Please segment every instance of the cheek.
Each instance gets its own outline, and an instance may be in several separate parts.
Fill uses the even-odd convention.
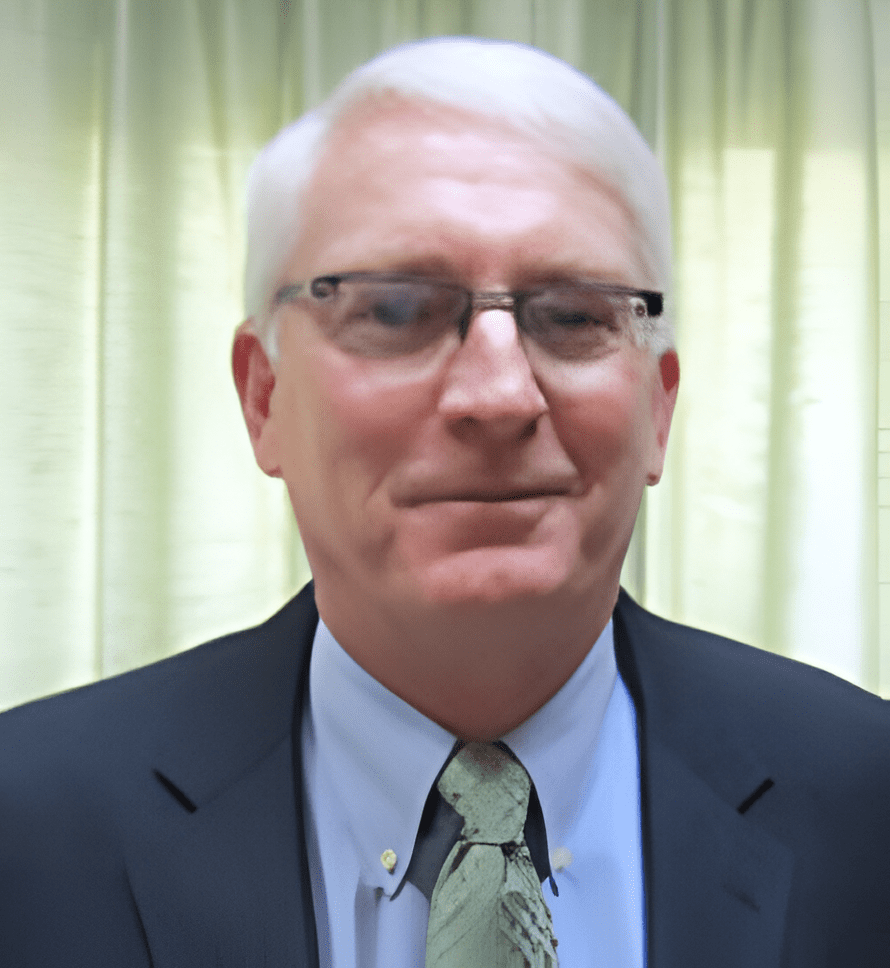
[[[618,476],[625,478],[639,472],[642,479],[645,475],[644,458],[647,453],[651,428],[646,401],[647,394],[638,374],[624,370],[590,374],[587,381],[574,380],[567,393],[565,386],[551,394],[554,425],[559,439],[587,485],[592,486]]]
[[[341,492],[372,492],[407,450],[429,407],[429,389],[420,385],[392,380],[379,364],[331,353],[319,352],[307,357],[305,366],[292,371],[292,406],[300,429],[295,436],[303,438],[304,444],[293,456],[295,461],[312,462],[315,473],[323,476],[327,485]]]

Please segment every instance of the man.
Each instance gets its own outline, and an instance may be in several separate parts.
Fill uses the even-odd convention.
[[[626,117],[600,90],[568,67],[528,47],[442,39],[393,50],[348,77],[323,108],[280,134],[257,160],[249,189],[248,321],[237,331],[233,355],[235,379],[258,465],[286,482],[315,581],[267,623],[137,672],[7,714],[2,720],[0,962],[11,965],[241,965],[404,966],[496,963],[575,966],[876,966],[890,963],[889,717],[883,701],[821,672],[650,616],[619,591],[619,574],[643,491],[660,477],[680,372],[662,299],[670,276],[666,192],[656,162]],[[507,773],[522,791],[518,825],[508,839],[473,838],[452,762],[487,781]],[[486,955],[459,950],[466,924],[507,892],[529,930]],[[510,884],[531,876],[533,890],[458,891],[453,875],[489,849]],[[475,936],[483,947],[502,930],[483,924]]]

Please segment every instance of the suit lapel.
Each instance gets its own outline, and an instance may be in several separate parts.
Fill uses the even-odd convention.
[[[308,955],[315,948],[311,898],[299,875],[304,864],[302,836],[296,834],[291,745],[284,739],[266,758],[211,802],[203,805],[176,824],[146,829],[129,849],[127,865],[130,882],[155,968],[174,968],[181,965],[248,966],[280,965],[307,966],[318,964]]]
[[[158,750],[140,809],[140,826],[127,845],[127,874],[155,968],[211,964],[219,968],[276,965],[318,968],[318,955],[302,818],[300,743],[294,741],[294,723],[301,723],[304,674],[317,618],[310,586],[264,626],[196,650],[195,661],[205,666],[199,674],[180,677],[190,695],[175,695],[168,707],[179,715]]]
[[[691,771],[684,760],[654,740],[649,743],[644,816],[644,856],[647,906],[648,968],[687,968],[718,965],[722,968],[779,968],[788,896],[793,870],[793,857],[788,849],[747,820],[717,795],[709,784]]]
[[[616,650],[620,672],[636,705],[640,754],[648,968],[689,968],[719,965],[723,968],[778,968],[794,861],[789,849],[738,811],[770,777],[733,728],[722,725],[719,694],[708,688],[708,670],[693,666],[698,652],[676,647],[683,631],[644,612],[622,593],[615,616]],[[770,789],[764,796],[781,796],[783,791]]]

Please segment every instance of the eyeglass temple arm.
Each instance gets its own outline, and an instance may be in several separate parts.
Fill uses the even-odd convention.
[[[307,287],[305,283],[299,283],[286,285],[277,290],[272,301],[272,305],[275,306],[292,301],[304,293]]]

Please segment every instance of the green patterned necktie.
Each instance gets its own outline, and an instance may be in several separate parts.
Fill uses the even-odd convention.
[[[444,862],[433,891],[427,937],[426,968],[558,968],[552,922],[523,833],[529,801],[530,780],[524,768],[504,750],[491,743],[468,743],[453,757],[438,781],[438,790],[464,821],[461,835]]]

